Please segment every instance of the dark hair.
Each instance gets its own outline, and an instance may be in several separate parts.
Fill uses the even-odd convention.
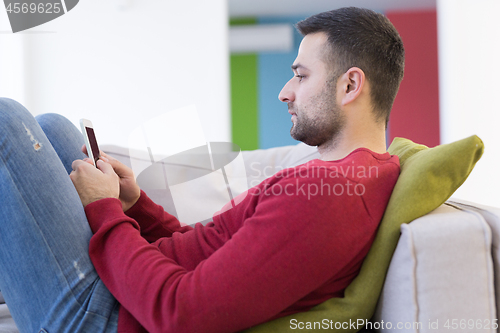
[[[367,9],[348,7],[317,14],[297,23],[296,28],[303,35],[319,32],[327,33],[330,52],[327,52],[327,61],[331,66],[336,79],[352,67],[359,67],[364,73],[371,86],[371,96],[376,119],[388,121],[391,109],[404,73],[404,47],[398,32],[389,20],[383,15]]]

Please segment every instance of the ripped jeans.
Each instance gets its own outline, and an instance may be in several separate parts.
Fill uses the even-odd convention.
[[[85,158],[81,150],[83,137],[77,128],[66,118],[55,114],[40,115],[34,118],[20,103],[0,97],[0,288],[20,332],[81,332],[92,333],[117,331],[119,304],[100,280],[89,258],[88,245],[92,235],[79,197],[68,175],[73,160]]]

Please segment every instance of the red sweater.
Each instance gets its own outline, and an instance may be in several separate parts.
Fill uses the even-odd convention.
[[[360,147],[342,160],[328,162],[314,160],[300,166],[283,170],[241,195],[242,201],[230,210],[228,205],[205,226],[197,224],[194,229],[188,226],[181,227],[178,220],[153,202],[142,192],[138,202],[124,215],[119,200],[110,198],[97,201],[86,206],[85,211],[94,234],[90,242],[90,256],[101,279],[120,303],[119,332],[235,332],[275,318],[306,310],[332,297],[343,297],[343,291],[359,272],[360,266],[372,243],[379,223],[399,174],[399,159],[386,153],[378,154]]]

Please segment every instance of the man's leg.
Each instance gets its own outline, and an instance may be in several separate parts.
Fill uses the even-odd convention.
[[[66,170],[68,175],[72,172],[72,162],[77,159],[82,159],[87,157],[81,150],[81,148],[84,144],[83,136],[78,128],[73,125],[68,119],[61,115],[53,113],[35,116],[35,118],[54,149]]]
[[[119,305],[98,277],[88,255],[88,243],[92,234],[87,222],[79,197],[60,159],[37,122],[25,108],[11,100],[0,98],[0,286],[13,317],[21,332],[63,332],[116,332]],[[70,152],[63,149],[59,153],[71,158]]]

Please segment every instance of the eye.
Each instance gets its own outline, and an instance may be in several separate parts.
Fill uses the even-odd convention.
[[[299,82],[301,82],[305,76],[304,75],[296,74],[295,77],[299,78]]]

